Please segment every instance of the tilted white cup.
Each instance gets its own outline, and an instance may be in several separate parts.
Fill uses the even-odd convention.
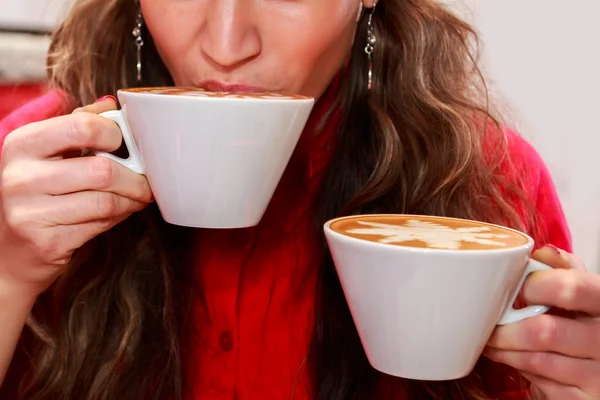
[[[545,313],[549,308],[542,305],[533,305],[516,311],[513,304],[527,276],[533,272],[552,269],[546,265],[528,258],[535,242],[528,236],[513,230],[525,238],[525,244],[510,248],[479,250],[449,250],[401,246],[356,238],[332,230],[331,225],[343,217],[325,223],[324,230],[342,287],[362,343],[371,365],[376,369],[390,375],[419,380],[454,380],[468,375],[473,369],[496,325],[508,324]]]
[[[314,104],[314,99],[300,96],[266,95],[259,98],[240,95],[213,94],[192,89],[187,92],[182,88],[154,88],[148,89],[119,90],[118,97],[123,109],[100,114],[119,124],[129,155],[127,160],[102,152],[94,152],[99,156],[107,157],[139,173],[146,175],[163,218],[170,223],[182,226],[204,228],[242,228],[256,225],[262,217],[297,144]]]

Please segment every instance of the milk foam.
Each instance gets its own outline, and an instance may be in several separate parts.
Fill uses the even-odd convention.
[[[142,91],[138,91],[138,93],[147,93],[163,95],[172,95],[194,97],[217,98],[246,99],[259,99],[288,100],[307,99],[307,97],[296,95],[272,92],[250,93],[215,92],[207,91],[201,88],[153,88]]]
[[[396,243],[402,243],[414,241],[420,241],[426,244],[424,247],[453,250],[461,248],[463,242],[473,243],[488,246],[502,248],[508,245],[500,239],[506,239],[512,236],[500,233],[491,233],[492,229],[488,226],[466,227],[453,228],[438,222],[432,222],[415,219],[403,221],[404,225],[382,223],[362,221],[356,221],[356,223],[366,227],[345,230],[347,233],[363,235],[381,236],[374,241],[387,244]]]

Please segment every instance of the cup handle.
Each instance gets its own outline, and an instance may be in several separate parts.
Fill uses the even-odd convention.
[[[540,305],[532,305],[518,310],[514,309],[513,305],[525,281],[530,274],[534,272],[541,271],[551,270],[554,268],[535,260],[529,259],[528,264],[507,310],[505,311],[497,325],[504,325],[513,323],[532,317],[546,313],[551,307]]]
[[[145,167],[138,150],[132,135],[128,124],[121,110],[114,110],[98,114],[117,123],[122,133],[123,139],[129,153],[129,157],[127,159],[121,158],[107,152],[101,151],[95,151],[93,150],[90,152],[96,156],[101,156],[112,160],[126,167],[139,174],[145,174]]]

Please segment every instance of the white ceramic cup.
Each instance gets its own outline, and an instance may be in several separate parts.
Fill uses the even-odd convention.
[[[119,90],[118,97],[123,109],[100,114],[119,124],[129,155],[127,160],[102,152],[95,152],[96,155],[107,157],[139,173],[146,175],[163,218],[170,223],[183,226],[202,228],[242,228],[256,225],[262,217],[297,144],[314,104],[314,99],[300,96],[269,96],[257,98],[235,95],[217,95],[191,90],[187,93],[168,94],[169,88]]]
[[[324,231],[350,310],[369,361],[374,368],[389,375],[419,380],[454,380],[468,375],[473,369],[496,325],[508,324],[545,313],[549,308],[541,305],[534,305],[515,311],[513,304],[527,276],[533,272],[552,268],[529,258],[534,245],[533,238],[513,230],[524,237],[526,243],[517,247],[481,250],[451,250],[411,247],[366,240],[342,234],[331,229],[331,224],[345,218],[338,218],[325,224]]]

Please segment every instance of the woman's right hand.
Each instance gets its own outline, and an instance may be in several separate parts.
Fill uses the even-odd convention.
[[[0,163],[0,283],[20,292],[24,291],[36,295],[48,288],[65,269],[75,250],[93,238],[124,220],[133,213],[141,210],[154,200],[146,178],[111,160],[98,156],[82,157],[78,156],[70,158],[64,155],[71,153],[81,154],[81,149],[92,149],[112,152],[120,147],[122,139],[118,126],[112,121],[96,114],[116,108],[116,103],[112,97],[77,110],[70,115],[55,118],[25,126],[13,132],[6,138]]]

